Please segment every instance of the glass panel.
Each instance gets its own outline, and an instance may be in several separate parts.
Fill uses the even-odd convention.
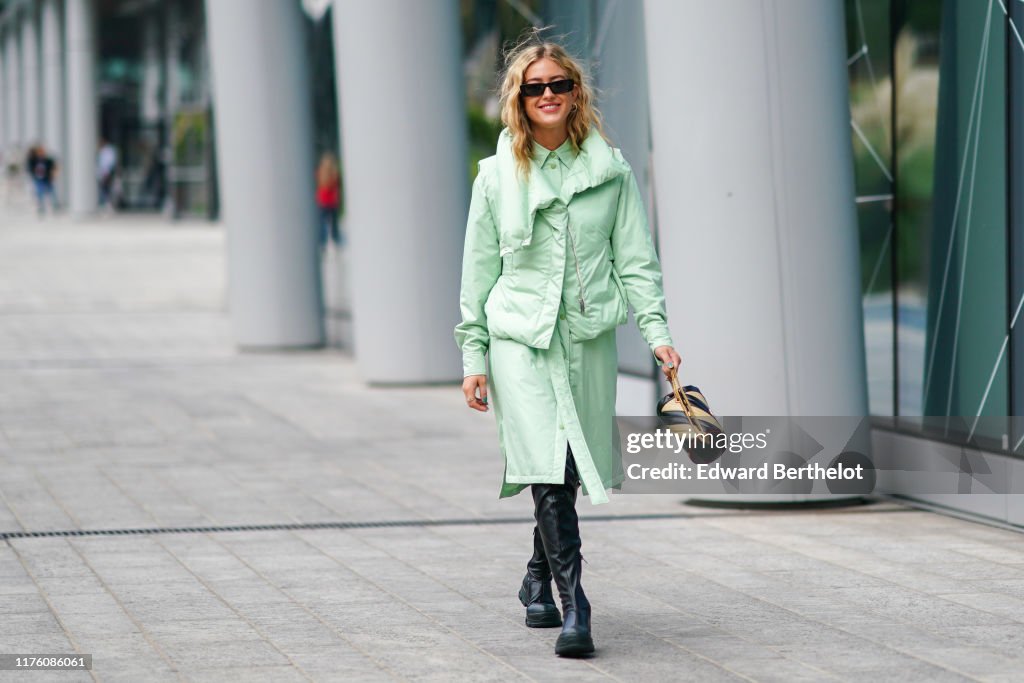
[[[846,0],[846,16],[852,133],[860,236],[861,280],[870,413],[874,415],[892,415],[894,406],[894,380],[892,266],[892,174],[891,97],[890,0]]]
[[[861,273],[866,359],[870,414],[882,416],[893,415],[894,402],[893,331],[891,239],[891,220],[890,201],[859,204],[858,217],[861,233]]]
[[[160,47],[161,29],[158,15],[155,10],[128,9],[114,14],[104,14],[99,22],[99,42],[98,83],[101,136],[115,146],[118,152],[116,181],[112,187],[113,203],[121,208],[138,209],[160,209],[164,200],[164,171],[161,156],[164,129],[159,95],[163,87]]]
[[[905,0],[901,6],[894,55],[896,115],[896,166],[897,212],[899,415],[965,416],[967,420],[926,421],[926,430],[942,437],[961,438],[975,429],[975,415],[998,416],[1007,413],[1006,361],[1001,352],[1006,333],[1006,246],[1005,23],[997,2]],[[977,434],[999,447],[1004,439],[997,421],[986,421]]]
[[[1013,395],[1009,413],[1019,416],[1024,412],[1024,339],[1021,309],[1024,302],[1024,192],[1021,187],[1024,176],[1024,37],[1020,34],[1024,27],[1024,2],[1010,2],[1007,6],[1012,24],[1008,39],[1009,61],[1008,94],[1010,101],[1008,120],[1008,145],[1011,156],[1008,184],[1010,188],[1009,231],[1011,246],[1011,307],[1008,312],[1016,323],[1011,329],[1011,383]],[[1014,419],[1015,429],[1011,436],[1010,443],[1014,454],[1024,454],[1024,420]]]

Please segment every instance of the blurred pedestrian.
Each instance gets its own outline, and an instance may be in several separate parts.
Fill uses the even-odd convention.
[[[332,240],[337,247],[343,246],[343,237],[339,231],[338,217],[340,202],[340,176],[338,163],[336,158],[331,152],[325,152],[321,157],[316,170],[316,200],[319,211],[320,222],[319,231],[319,242],[321,250],[326,246],[328,239]]]
[[[118,150],[107,138],[101,138],[97,159],[97,174],[99,190],[99,208],[113,211],[116,203],[115,183],[118,164]]]
[[[590,604],[581,586],[582,556],[576,502],[579,485],[595,504],[609,501],[605,489],[622,487],[623,474],[614,421],[618,370],[616,327],[626,322],[630,304],[643,337],[666,371],[680,362],[669,335],[660,266],[651,238],[638,186],[629,163],[604,139],[592,89],[578,62],[559,45],[533,36],[508,53],[501,91],[502,130],[495,155],[481,161],[473,188],[466,229],[460,300],[462,319],[454,332],[463,353],[464,393],[468,408],[486,412],[489,380],[505,468],[500,497],[514,496],[530,485],[535,509],[533,551],[519,594],[529,627],[563,627],[554,647],[560,656],[585,656],[595,651],[590,626]],[[553,577],[562,604],[561,616],[550,591]]]
[[[22,170],[20,153],[12,147],[9,147],[2,151],[2,155],[3,163],[2,167],[3,173],[3,183],[5,190],[5,200],[7,204],[12,204],[15,197],[19,195],[18,181]]]
[[[151,148],[148,152],[148,163],[143,185],[143,200],[145,205],[150,208],[157,209],[161,208],[164,202],[166,169],[162,159],[162,154],[160,148]]]
[[[55,160],[47,154],[45,147],[41,145],[31,146],[26,162],[26,169],[32,182],[38,208],[39,216],[44,216],[47,198],[49,198],[51,211],[55,213],[58,208],[58,202],[54,188],[54,182],[58,169]]]

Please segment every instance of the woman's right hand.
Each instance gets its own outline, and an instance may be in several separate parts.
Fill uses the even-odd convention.
[[[465,377],[462,386],[468,407],[483,412],[487,412],[488,408],[487,401],[487,380],[486,375],[470,375]],[[479,397],[477,392],[479,388]]]

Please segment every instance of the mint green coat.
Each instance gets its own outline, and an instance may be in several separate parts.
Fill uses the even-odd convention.
[[[594,128],[590,131],[559,188],[534,166],[526,183],[517,172],[507,128],[500,134],[495,155],[482,160],[473,187],[465,240],[460,303],[462,319],[453,332],[463,355],[464,375],[488,374],[489,402],[494,408],[506,471],[500,497],[513,495],[532,483],[562,483],[567,444],[571,447],[584,490],[595,504],[609,501],[604,489],[618,487],[623,477],[614,420],[617,373],[616,327],[627,322],[627,306],[631,305],[640,331],[650,348],[673,344],[667,324],[660,265],[652,243],[642,199],[632,171],[618,149],[611,148]]]

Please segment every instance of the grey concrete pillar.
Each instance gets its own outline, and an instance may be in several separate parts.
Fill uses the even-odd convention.
[[[21,67],[17,21],[12,21],[5,30],[4,35],[5,68],[6,82],[6,114],[8,129],[8,148],[15,152],[20,152],[20,147],[23,143],[21,123]]]
[[[41,11],[41,60],[42,88],[42,141],[52,155],[56,156],[60,169],[57,180],[58,193],[63,199],[66,195],[65,189],[67,185],[65,178],[68,170],[64,131],[65,92],[64,87],[64,67],[61,22],[60,0],[43,0]]]
[[[243,347],[303,347],[323,344],[323,325],[316,236],[312,118],[302,11],[299,2],[272,0],[217,0],[206,5],[214,93],[221,207],[227,233],[229,306],[237,343]]]
[[[599,105],[604,119],[605,129],[615,147],[619,147],[632,167],[639,186],[645,197],[649,197],[650,181],[648,170],[650,143],[647,73],[642,6],[638,3],[625,3],[614,0],[600,0],[596,6],[592,22],[595,27],[586,57],[595,65],[594,77],[601,94]],[[630,323],[617,329],[617,341],[620,369],[637,375],[651,377],[655,371],[651,351],[631,319]],[[644,404],[631,407],[620,402],[620,414],[639,415],[652,413],[665,383],[660,380],[649,382]]]
[[[9,94],[7,88],[7,75],[6,32],[0,27],[0,162],[6,158],[6,152],[9,138],[7,108],[7,102],[9,98]],[[4,172],[2,166],[0,166],[0,173]]]
[[[859,279],[859,260],[849,122],[843,7],[841,0],[738,0],[724,4],[702,0],[646,0],[645,9],[652,126],[660,242],[670,320],[675,321],[686,380],[707,388],[714,408],[723,415],[867,415],[867,399]]]
[[[459,318],[458,298],[463,238],[468,202],[467,151],[458,3],[453,0],[427,3],[392,0],[365,2],[342,0],[334,5],[336,69],[339,81],[339,106],[350,257],[355,350],[360,373],[368,381],[378,383],[430,382],[462,379],[461,362],[451,333]],[[367,27],[385,28],[389,36],[388,50],[380,50],[379,35]]]
[[[29,3],[22,12],[20,25],[22,52],[23,92],[22,108],[23,126],[23,136],[26,144],[33,145],[40,142],[41,135],[40,104],[39,31],[35,3]]]
[[[96,30],[93,0],[65,0],[65,51],[67,86],[67,117],[68,129],[66,177],[69,185],[69,207],[73,216],[83,217],[96,210],[98,193],[95,165],[98,137],[96,83]]]
[[[704,389],[715,411],[724,416],[866,416],[868,411],[845,45],[842,0],[736,0],[727,3],[702,0],[645,0],[654,171],[660,243],[669,318],[682,359],[681,378]],[[855,430],[855,419],[839,434],[833,420],[804,427],[823,449],[815,456],[832,458],[848,448],[870,455],[869,431]],[[771,481],[753,482],[744,495],[762,502],[797,502],[830,494],[780,493]],[[785,461],[787,446],[807,456],[805,443],[791,443],[766,457],[773,462]]]
[[[577,0],[546,0],[543,4],[543,18],[546,24],[554,25],[554,33],[545,34],[568,48],[570,53],[581,59],[589,61],[591,47],[593,43],[592,29],[594,22],[593,4],[589,2],[581,2]]]

